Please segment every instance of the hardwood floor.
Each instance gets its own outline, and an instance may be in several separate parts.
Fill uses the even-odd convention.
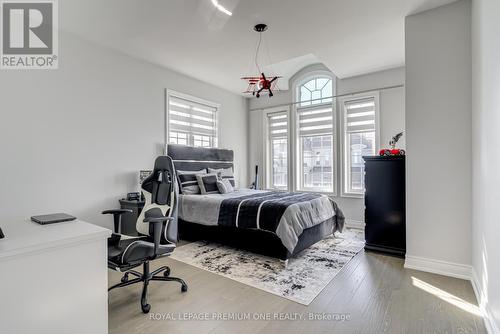
[[[477,303],[470,282],[433,274],[404,269],[402,259],[363,251],[352,259],[308,307],[237,282],[168,258],[155,261],[152,268],[167,264],[172,270],[172,276],[182,277],[189,284],[189,292],[181,293],[179,284],[172,282],[152,282],[149,287],[149,302],[152,306],[150,314],[144,315],[139,308],[141,286],[137,285],[113,290],[109,297],[109,329],[111,334],[164,333],[288,333],[486,333],[482,317],[478,315]],[[181,314],[219,313],[247,314],[251,317],[277,314],[290,317],[300,315],[307,318],[311,314],[346,314],[350,317],[347,321],[244,320],[237,321],[209,320],[155,320],[151,317],[177,316]],[[109,277],[110,285],[119,281],[122,274],[110,271]]]

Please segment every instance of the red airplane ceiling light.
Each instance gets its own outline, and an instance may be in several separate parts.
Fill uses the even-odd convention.
[[[258,62],[258,57],[260,49],[262,38],[262,32],[267,30],[267,24],[257,24],[254,28],[255,31],[259,33],[259,40],[256,51],[255,56],[255,65],[259,74],[258,76],[249,76],[243,77],[240,79],[247,81],[248,85],[247,90],[243,93],[250,93],[258,99],[262,93],[268,93],[269,97],[273,97],[273,91],[279,90],[277,84],[277,79],[282,78],[279,76],[274,76],[266,77],[265,73],[261,69]]]
[[[261,76],[257,77],[242,77],[242,79],[248,81],[248,89],[243,93],[251,93],[258,98],[262,92],[267,90],[269,94],[269,98],[273,96],[273,90],[277,90],[277,84],[276,80],[281,77],[275,76],[270,79],[266,78],[265,74],[261,72]]]

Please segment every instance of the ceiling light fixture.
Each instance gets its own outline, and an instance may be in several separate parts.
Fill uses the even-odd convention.
[[[259,53],[262,40],[262,33],[268,29],[268,25],[260,23],[254,26],[254,31],[259,32],[259,40],[258,42],[254,60],[255,65],[258,75],[254,76],[247,76],[240,78],[247,81],[248,85],[247,90],[243,93],[250,93],[258,99],[262,93],[268,93],[269,97],[273,97],[273,90],[279,90],[277,86],[277,79],[281,78],[281,76],[272,76],[266,77],[265,73],[262,70],[258,60]],[[270,63],[271,66],[271,60]]]
[[[232,16],[232,12],[231,12],[228,10],[223,6],[218,3],[218,0],[211,0],[213,5],[220,11],[225,14],[229,16]]]

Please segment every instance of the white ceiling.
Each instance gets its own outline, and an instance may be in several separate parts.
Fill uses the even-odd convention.
[[[287,79],[303,66],[319,61],[323,63],[341,78],[353,76],[404,65],[404,16],[456,1],[449,0],[217,0],[220,4],[232,12],[233,16],[228,16],[215,9],[211,0],[65,0],[59,2],[60,27],[87,39],[149,62],[160,65],[240,94],[247,86],[239,77],[246,75],[255,75],[254,56],[258,35],[253,30],[254,24],[262,22],[268,24],[269,30],[265,32],[260,61],[267,70],[272,69]],[[281,84],[283,90],[287,84]]]

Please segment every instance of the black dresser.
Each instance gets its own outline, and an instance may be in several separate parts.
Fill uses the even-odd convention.
[[[389,156],[385,157],[377,156],[365,156],[365,186],[366,190],[365,195],[365,238],[366,240],[365,249],[382,252],[397,256],[404,257],[406,250],[405,205],[405,156]]]

